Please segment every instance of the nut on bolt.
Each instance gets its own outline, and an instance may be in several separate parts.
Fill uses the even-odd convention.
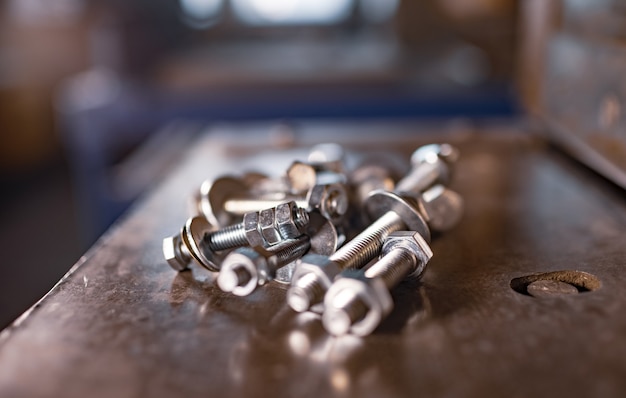
[[[349,333],[361,336],[367,335],[377,327],[383,319],[393,308],[393,301],[389,291],[381,279],[365,277],[362,272],[355,270],[349,270],[340,278],[335,281],[327,293],[324,302],[323,324],[326,330],[334,335],[343,335]]]
[[[262,285],[274,278],[278,269],[290,263],[303,256],[310,249],[310,238],[304,234],[294,239],[287,239],[269,248],[258,247],[252,248],[243,247],[232,252],[224,259],[217,281],[219,287],[223,290],[241,296],[249,295],[255,290],[257,286]]]
[[[290,201],[276,206],[275,211],[275,223],[279,233],[283,239],[295,238],[301,235],[304,228],[309,224],[309,215],[305,209],[298,207],[295,201]]]
[[[347,271],[341,274],[334,282],[328,291],[324,299],[323,325],[333,335],[341,335],[350,333],[362,336],[369,334],[376,328],[383,318],[389,314],[393,308],[393,302],[389,291],[408,275],[419,276],[423,273],[426,263],[431,259],[433,254],[428,244],[419,233],[412,231],[398,231],[389,235],[382,248],[380,259],[365,271]]]
[[[316,185],[309,190],[307,195],[308,211],[318,210],[320,213],[336,225],[342,222],[345,215],[347,213],[349,201],[347,192],[343,184],[322,184]]]
[[[297,312],[303,312],[310,309],[316,311],[321,311],[323,304],[316,302],[315,296],[319,294],[323,294],[331,285],[336,276],[342,271],[340,265],[325,255],[315,254],[307,254],[299,260],[294,274],[292,280],[298,280],[300,284],[291,286],[287,293],[287,299],[290,306]],[[319,286],[323,289],[320,293],[313,289],[307,289],[308,284],[314,287]]]

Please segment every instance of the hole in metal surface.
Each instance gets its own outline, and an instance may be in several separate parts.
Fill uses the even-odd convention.
[[[539,273],[512,279],[510,283],[511,288],[518,293],[538,298],[563,296],[593,291],[601,287],[601,282],[596,276],[582,271],[565,270],[545,273]]]

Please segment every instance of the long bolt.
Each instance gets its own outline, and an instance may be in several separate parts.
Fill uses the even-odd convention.
[[[226,250],[251,244],[246,233],[246,226],[244,221],[221,229],[206,235],[205,240],[210,250],[219,251]],[[299,229],[303,228],[308,224],[309,220],[308,214],[304,208],[298,207],[294,207],[294,211],[293,215],[296,227]],[[275,207],[270,210],[275,211]]]
[[[211,230],[210,224],[202,217],[193,217],[188,221],[180,235],[163,239],[163,251],[166,258],[171,267],[178,271],[185,270],[192,258],[211,271],[219,270],[218,262],[220,259],[216,252],[244,246],[257,246],[266,244],[259,229],[259,213],[252,212],[244,215],[244,221],[215,231]],[[309,218],[306,210],[293,205],[293,218],[296,229],[304,228],[308,224]]]
[[[391,194],[386,195],[380,192],[379,194],[370,196],[365,206],[373,208],[370,212],[382,214],[376,221],[328,258],[338,264],[338,270],[347,269],[359,269],[373,259],[379,253],[384,241],[391,233],[405,229],[421,230],[426,236],[429,232],[427,227],[420,228],[424,222],[419,212],[417,204],[409,198]],[[295,310],[299,312],[305,311],[322,302],[327,288],[327,284],[318,273],[313,277],[296,274],[298,278],[292,282],[292,287],[288,290],[287,297],[288,304]],[[430,181],[432,180],[432,164],[440,155],[440,146],[429,146],[430,150],[426,154],[427,162],[413,162],[413,169],[409,174],[407,179],[402,180],[403,192],[418,194],[425,187],[421,180],[415,176],[422,175]],[[419,169],[426,168],[427,173],[420,174]],[[424,153],[424,149],[420,148],[416,152]],[[327,275],[327,277],[332,278],[337,275]],[[385,212],[380,210],[385,208],[389,210]]]
[[[329,260],[335,262],[338,266],[337,272],[346,269],[360,269],[377,256],[384,241],[389,234],[407,228],[400,215],[393,211],[389,211],[375,221],[368,227],[330,256]],[[292,281],[292,285],[287,293],[287,302],[295,311],[303,312],[322,302],[327,289],[327,284],[320,280],[319,274],[309,273]],[[337,275],[329,275],[330,279]]]
[[[402,231],[391,234],[383,247],[380,259],[365,271],[361,271],[357,274],[347,275],[348,283],[340,277],[329,291],[323,316],[324,327],[331,333],[335,335],[341,335],[347,333],[351,330],[360,335],[369,334],[391,310],[393,305],[388,292],[396,286],[411,273],[419,278],[433,254],[428,244],[419,234],[413,231]]]
[[[224,259],[217,282],[219,287],[224,291],[231,292],[236,295],[244,296],[253,292],[257,286],[262,285],[274,278],[277,270],[303,256],[310,249],[310,238],[306,235],[302,235],[296,238],[288,239],[267,248],[258,247],[252,248],[240,248],[231,253]]]

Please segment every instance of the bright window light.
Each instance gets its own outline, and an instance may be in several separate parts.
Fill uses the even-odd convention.
[[[186,23],[191,26],[197,28],[205,28],[215,23],[222,6],[223,0],[178,0]]]
[[[237,17],[244,22],[253,25],[258,25],[319,24],[325,25],[337,23],[347,18],[350,12],[353,0],[231,0],[234,12]]]

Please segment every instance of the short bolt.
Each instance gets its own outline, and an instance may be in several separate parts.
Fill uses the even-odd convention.
[[[251,294],[257,286],[262,285],[274,278],[278,269],[290,263],[303,256],[310,249],[310,238],[306,235],[302,235],[296,238],[287,239],[268,248],[258,247],[250,248],[246,247],[237,249],[226,256],[223,262],[217,281],[219,287],[224,291],[240,296],[245,296]]]
[[[287,293],[287,303],[296,311],[300,312],[311,309],[320,311],[323,307],[321,304],[325,293],[332,282],[341,270],[348,269],[359,269],[364,266],[378,255],[385,239],[393,232],[408,229],[418,231],[428,242],[430,238],[430,231],[424,218],[426,213],[422,203],[417,199],[425,185],[419,176],[432,182],[431,163],[436,161],[442,152],[442,145],[428,145],[415,151],[413,157],[419,152],[419,158],[429,159],[422,162],[412,161],[413,169],[406,178],[401,181],[403,186],[402,191],[391,192],[380,190],[372,192],[367,198],[364,206],[368,216],[375,221],[363,231],[329,257],[328,261],[337,265],[323,268],[323,272],[314,271],[315,266],[321,262],[318,258],[310,262],[306,255],[299,263],[294,274],[291,286]],[[446,144],[444,153],[448,154],[454,148]],[[314,277],[302,278],[308,273],[314,273]],[[428,173],[422,173],[418,170],[427,169]]]
[[[337,225],[342,221],[348,207],[348,197],[345,184],[336,182],[313,185],[309,190],[296,194],[291,194],[285,191],[285,187],[281,186],[279,190],[272,192],[265,190],[255,193],[243,180],[233,177],[225,176],[212,181],[205,181],[201,186],[200,191],[195,199],[197,203],[196,207],[207,219],[211,224],[222,227],[232,224],[243,215],[250,212],[255,212],[275,207],[289,201],[295,201],[298,207],[302,207],[308,211],[318,210],[323,215]]]
[[[459,154],[458,149],[449,144],[431,144],[420,147],[412,154],[411,159],[412,167],[411,171],[396,184],[396,191],[403,191],[422,192],[437,184],[447,185],[451,177],[452,171],[452,164],[458,160]]]
[[[390,234],[382,248],[380,259],[366,270],[344,274],[337,278],[328,291],[324,300],[323,324],[326,330],[334,335],[341,335],[351,333],[362,336],[371,333],[393,308],[393,302],[389,291],[410,275],[417,277],[421,276],[427,263],[431,259],[433,254],[428,244],[419,233],[412,231],[399,231]]]

